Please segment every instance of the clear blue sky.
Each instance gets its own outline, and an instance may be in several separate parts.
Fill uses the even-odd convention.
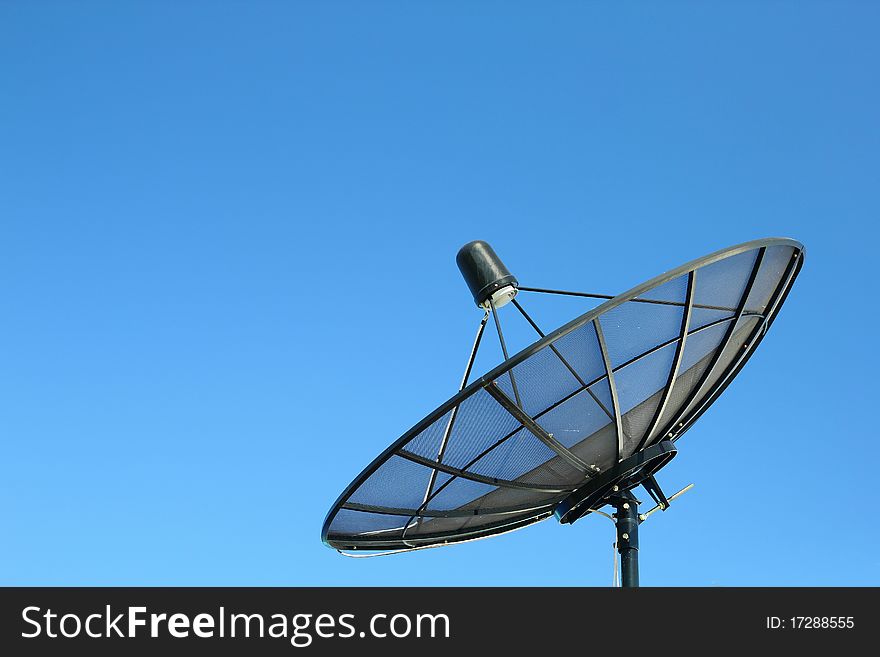
[[[737,381],[685,437],[660,482],[671,492],[693,481],[698,487],[641,529],[643,584],[722,585],[880,585],[876,509],[877,365],[876,251],[880,205],[880,11],[873,2],[606,3],[22,2],[0,4],[0,584],[361,585],[609,585],[614,528],[599,516],[565,527],[551,520],[513,534],[466,545],[371,560],[346,560],[319,542],[322,518],[342,488],[383,448],[455,391],[479,316],[453,262],[457,248],[471,239],[488,239],[523,283],[615,293],[711,250],[759,237],[790,236],[807,245],[807,263],[775,326]],[[501,357],[490,341],[481,370]]]

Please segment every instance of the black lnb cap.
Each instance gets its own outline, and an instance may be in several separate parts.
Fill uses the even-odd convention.
[[[508,286],[517,287],[518,281],[510,272],[487,242],[479,240],[466,243],[459,251],[456,257],[457,264],[473,296],[475,303],[483,308],[491,296],[497,291]]]

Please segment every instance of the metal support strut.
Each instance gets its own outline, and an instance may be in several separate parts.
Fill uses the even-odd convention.
[[[505,363],[509,358],[497,310],[493,300],[488,298],[490,309],[495,323]],[[523,407],[514,375],[513,368],[510,368],[508,373],[517,406],[522,410]]]
[[[475,361],[489,315],[488,309],[484,315],[479,325],[458,392],[463,390],[466,386]],[[455,422],[460,406],[456,406],[450,415],[441,440],[435,462],[439,464],[443,462],[447,444]],[[438,474],[438,468],[433,468],[424,494],[422,504],[419,508],[419,512],[423,511],[432,495]],[[407,524],[407,529],[414,518],[410,518]],[[417,521],[421,522],[420,515]]]
[[[621,583],[623,587],[639,588],[638,553],[639,546],[638,537],[638,531],[639,521],[638,507],[639,501],[628,491],[613,497],[611,501],[616,509],[614,517],[617,534],[617,550],[620,555]]]

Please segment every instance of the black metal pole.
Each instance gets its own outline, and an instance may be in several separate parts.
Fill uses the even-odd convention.
[[[638,501],[631,493],[627,492],[615,497],[614,504],[616,509],[615,520],[617,532],[617,548],[620,555],[621,583],[622,587],[639,587],[638,554],[638,527],[639,523],[638,512]]]

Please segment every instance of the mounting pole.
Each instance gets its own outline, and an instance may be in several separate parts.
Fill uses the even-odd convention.
[[[638,506],[639,502],[629,491],[613,496],[611,501],[617,510],[614,516],[617,533],[617,550],[620,555],[621,583],[622,587],[639,587],[638,552],[639,545],[638,540]]]

